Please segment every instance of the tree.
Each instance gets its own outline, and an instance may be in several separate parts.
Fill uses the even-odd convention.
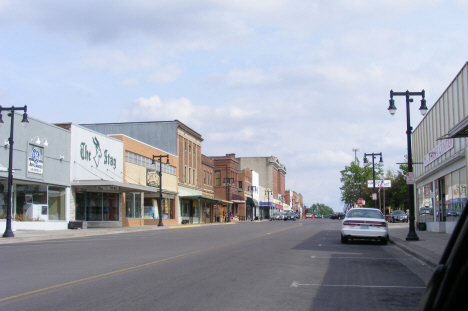
[[[309,213],[316,215],[318,214],[321,215],[328,215],[333,213],[334,212],[332,208],[324,204],[320,203],[314,203],[309,209]]]
[[[340,187],[341,193],[341,201],[346,204],[356,204],[360,192],[361,190],[361,197],[365,199],[367,203],[372,201],[373,187],[367,188],[367,180],[372,180],[373,176],[372,163],[368,163],[361,168],[359,158],[356,162],[352,161],[349,166],[345,166],[344,170],[340,171],[341,175],[340,181],[342,182],[342,186]],[[379,163],[374,163],[376,181],[381,179],[383,175],[383,166]]]
[[[390,207],[394,210],[398,209],[405,210],[409,209],[409,199],[407,189],[406,178],[406,174],[408,170],[408,165],[406,164],[400,164],[398,171],[387,171],[386,178],[392,180],[392,188],[386,189],[385,196],[386,206]],[[407,162],[407,156],[405,156],[405,163]]]

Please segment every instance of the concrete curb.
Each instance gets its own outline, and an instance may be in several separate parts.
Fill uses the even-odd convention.
[[[425,264],[429,269],[434,270],[439,263],[440,259],[440,255],[437,254],[417,245],[417,241],[406,241],[399,238],[394,237],[390,237],[389,242],[397,247],[404,252],[415,258]]]

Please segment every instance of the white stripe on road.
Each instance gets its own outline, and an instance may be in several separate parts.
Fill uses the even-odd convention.
[[[290,288],[291,287],[297,288],[299,286],[308,286],[329,287],[349,287],[370,288],[393,288],[414,289],[424,289],[427,287],[415,286],[399,286],[385,285],[381,286],[375,285],[337,285],[317,284],[300,284],[299,282],[295,281],[291,284]]]
[[[396,258],[388,257],[390,258],[366,257],[323,257],[311,256],[311,258],[318,259],[354,259],[373,260],[413,260],[413,258]]]

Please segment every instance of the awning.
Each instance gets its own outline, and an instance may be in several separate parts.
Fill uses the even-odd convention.
[[[263,206],[276,207],[276,204],[273,202],[266,202],[260,201],[259,204],[259,206]]]
[[[231,194],[231,201],[235,203],[245,203],[244,197],[241,196],[236,194]]]
[[[283,206],[278,204],[276,204],[276,208],[281,209],[283,209]]]
[[[159,193],[159,188],[149,187],[144,186],[135,184],[125,183],[116,181],[102,180],[80,180],[71,182],[71,186],[82,188],[88,191],[97,191],[120,192],[138,192],[155,193]],[[173,195],[177,195],[177,192],[168,191],[163,189],[163,198],[166,194]]]
[[[217,202],[221,202],[224,200],[208,197],[200,195],[194,195],[196,196],[191,195],[193,196],[179,196],[180,199],[201,199],[213,201]]]
[[[449,130],[447,134],[442,136],[443,137],[437,138],[440,139],[459,138],[468,137],[468,116],[461,121],[451,129]]]
[[[254,206],[258,207],[258,201],[255,199],[251,200],[253,199],[248,197],[246,201],[246,204],[249,206],[255,205]],[[252,203],[253,201],[253,204]]]

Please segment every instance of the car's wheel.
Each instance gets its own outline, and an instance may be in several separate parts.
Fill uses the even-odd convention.
[[[386,238],[382,238],[381,237],[380,242],[382,245],[387,245],[388,239]]]
[[[341,236],[341,242],[342,244],[346,244],[348,241],[348,237],[346,237],[342,235]]]

